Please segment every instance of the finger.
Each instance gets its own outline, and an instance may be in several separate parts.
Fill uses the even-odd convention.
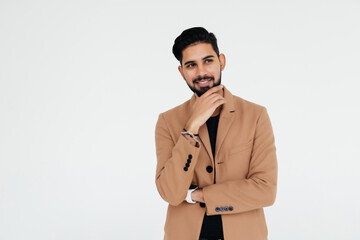
[[[219,91],[223,88],[223,85],[218,85],[220,86],[216,86],[210,89],[205,93],[208,93],[210,95],[215,93]]]
[[[219,94],[217,93],[215,93],[209,96],[205,99],[206,102],[211,104],[220,99],[224,99],[224,97],[223,97]]]
[[[211,106],[216,108],[221,105],[227,102],[226,101],[225,99],[220,99],[216,101],[212,104],[213,105]]]
[[[221,85],[213,87],[206,91],[202,96],[204,96],[204,98],[222,89],[223,87],[222,83]]]

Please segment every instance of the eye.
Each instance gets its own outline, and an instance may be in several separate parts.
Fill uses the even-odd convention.
[[[212,59],[207,59],[206,58],[205,63],[209,63],[213,61]]]
[[[189,64],[185,67],[190,68],[196,65],[195,64],[191,63]]]

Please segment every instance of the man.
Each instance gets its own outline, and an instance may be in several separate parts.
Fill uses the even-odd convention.
[[[156,178],[156,186],[162,198],[169,203],[164,231],[166,240],[210,240],[214,239],[239,240],[262,240],[267,239],[267,228],[263,208],[272,205],[275,201],[277,182],[277,166],[276,151],[271,123],[265,107],[245,100],[232,94],[221,82],[221,73],[225,67],[225,56],[219,52],[215,35],[200,27],[186,29],[174,42],[173,53],[180,63],[179,72],[189,87],[194,93],[191,99],[178,106],[160,114],[156,126],[155,134],[157,159]]]

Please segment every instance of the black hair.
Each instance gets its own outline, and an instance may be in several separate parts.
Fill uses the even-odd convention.
[[[194,27],[185,30],[175,39],[172,51],[175,57],[180,63],[181,65],[183,54],[182,56],[182,51],[189,46],[194,44],[201,43],[209,43],[211,44],[214,51],[216,52],[217,56],[219,56],[219,51],[217,43],[217,39],[213,33],[209,33],[205,28],[201,27]]]

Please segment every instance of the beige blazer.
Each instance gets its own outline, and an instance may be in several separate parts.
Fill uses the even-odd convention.
[[[227,101],[220,113],[215,152],[215,164],[214,164],[208,132],[206,123],[199,128],[199,137],[200,145],[196,148],[194,140],[189,140],[181,134],[190,116],[193,104],[196,100],[195,94],[186,102],[159,115],[156,125],[155,135],[157,162],[155,182],[159,193],[164,200],[169,203],[164,230],[164,240],[198,240],[204,214],[210,215],[221,214],[225,240],[266,240],[268,233],[263,208],[272,205],[275,201],[277,185],[277,165],[276,150],[272,126],[266,108],[231,94],[224,85],[224,97]],[[185,201],[188,189],[192,184],[203,189],[205,204],[191,204]],[[215,170],[209,172],[209,166]],[[216,184],[214,184],[214,173],[216,177]]]

